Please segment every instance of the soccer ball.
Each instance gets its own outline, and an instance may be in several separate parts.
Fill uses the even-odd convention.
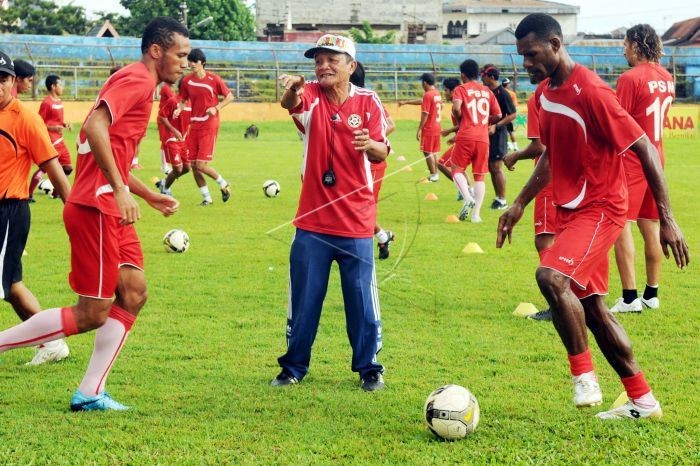
[[[279,183],[274,180],[268,180],[263,183],[262,189],[266,197],[277,197],[279,194],[281,189]]]
[[[45,194],[50,196],[53,195],[54,187],[53,185],[49,179],[44,179],[42,180],[41,180],[37,187],[40,191],[41,192]]]
[[[424,411],[425,418],[428,429],[440,438],[447,440],[455,440],[463,438],[475,430],[479,422],[480,412],[478,401],[468,389],[458,385],[446,385],[437,389],[430,394],[425,402]]]
[[[188,234],[182,230],[178,229],[172,229],[166,233],[163,239],[163,245],[166,252],[171,253],[183,253],[188,250],[190,244]]]

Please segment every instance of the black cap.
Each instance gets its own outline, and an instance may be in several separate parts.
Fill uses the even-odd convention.
[[[16,76],[14,66],[12,59],[8,55],[1,51],[0,52],[0,71],[8,74],[12,76]]]

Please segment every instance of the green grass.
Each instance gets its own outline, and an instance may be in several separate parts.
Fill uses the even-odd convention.
[[[71,357],[62,363],[38,368],[24,367],[33,350],[23,349],[2,354],[0,366],[0,463],[21,464],[311,464],[700,464],[700,411],[698,347],[699,324],[695,304],[700,286],[695,264],[683,272],[665,262],[661,290],[662,310],[620,317],[634,343],[636,354],[666,415],[660,422],[601,423],[590,410],[575,410],[565,351],[551,325],[518,319],[511,313],[520,301],[544,305],[533,278],[538,259],[533,246],[531,210],[516,229],[512,245],[495,250],[496,212],[484,208],[482,225],[444,223],[445,217],[458,211],[454,187],[443,179],[437,184],[416,184],[426,171],[422,161],[384,181],[379,221],[398,235],[389,260],[377,263],[385,342],[379,359],[386,367],[387,391],[364,394],[352,372],[337,269],[333,271],[309,374],[300,386],[273,390],[267,383],[279,371],[275,359],[284,352],[288,254],[293,228],[287,224],[295,213],[299,190],[300,143],[291,122],[259,124],[261,137],[253,141],[243,139],[245,124],[223,124],[214,165],[233,182],[234,196],[225,206],[217,197],[210,208],[197,207],[200,197],[189,175],[174,186],[181,212],[167,220],[141,203],[143,218],[137,225],[145,253],[150,295],[106,386],[115,398],[133,408],[127,413],[70,413],[67,400],[80,382],[92,349],[93,333],[70,338]],[[71,305],[76,299],[67,284],[69,249],[60,214],[60,202],[41,196],[32,208],[33,224],[24,264],[25,281],[45,307]],[[478,430],[466,440],[452,443],[437,441],[427,432],[422,417],[423,401],[433,389],[448,382],[468,386],[479,399],[482,417]],[[699,250],[696,181],[700,160],[696,141],[667,140],[667,168],[675,214],[694,252]],[[401,121],[392,139],[396,153],[406,155],[407,163],[390,160],[388,173],[421,158],[414,138],[416,121]],[[623,388],[592,341],[594,356],[607,407]],[[189,232],[192,247],[185,255],[166,254],[161,245],[162,234],[176,226]],[[147,168],[137,173],[144,181],[158,174],[156,131],[151,130],[142,145],[140,161]],[[510,200],[522,186],[532,166],[523,161],[515,172],[507,174]],[[278,179],[283,191],[277,199],[266,199],[260,190],[264,179]],[[16,316],[5,303],[0,319],[2,328],[16,324]],[[619,279],[613,266],[609,303],[620,295]],[[468,256],[460,251],[469,242],[477,242],[486,253]],[[437,193],[439,201],[423,201],[426,192]],[[638,278],[643,285],[643,264],[638,260]]]

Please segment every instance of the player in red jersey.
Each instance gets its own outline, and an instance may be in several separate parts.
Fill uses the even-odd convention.
[[[161,171],[167,176],[171,169],[170,165],[167,161],[165,152],[166,146],[166,142],[169,136],[167,130],[159,118],[157,120],[157,126],[159,134],[159,139],[161,143]],[[160,115],[164,105],[173,97],[175,96],[171,86],[164,82],[161,86],[159,93],[159,101],[158,114]]]
[[[96,329],[94,350],[83,380],[71,399],[72,411],[97,410],[126,410],[125,406],[112,399],[104,390],[107,377],[147,296],[142,250],[133,224],[140,218],[139,206],[131,195],[137,195],[166,216],[175,212],[179,204],[173,198],[151,191],[129,171],[134,152],[146,132],[151,112],[154,91],[160,81],[173,83],[184,73],[190,48],[187,29],[173,18],[159,17],[153,19],[145,28],[141,43],[142,60],[127,66],[108,78],[81,128],[74,186],[64,210],[64,219],[71,246],[71,270],[68,282],[79,297],[76,306],[49,309],[36,314],[22,324],[0,332],[0,352],[20,347],[29,346]]]
[[[12,95],[17,98],[19,94],[23,94],[31,89],[34,82],[34,78],[36,73],[34,66],[22,59],[16,59],[14,62],[16,76],[15,81],[15,85],[12,91]]]
[[[546,184],[551,179],[557,211],[555,241],[543,256],[536,274],[537,282],[552,311],[554,325],[566,349],[574,384],[574,403],[578,408],[602,404],[602,395],[593,367],[586,327],[590,329],[606,359],[621,379],[629,399],[623,406],[596,414],[601,419],[635,419],[661,416],[661,409],[634,357],[630,341],[623,328],[606,307],[603,295],[607,292],[609,252],[625,223],[627,210],[627,191],[620,155],[629,148],[638,155],[659,208],[661,223],[661,241],[665,248],[671,248],[677,265],[682,268],[688,264],[689,256],[687,244],[671,213],[667,188],[655,148],[644,132],[620,105],[613,91],[595,73],[575,63],[563,47],[561,27],[551,15],[530,14],[522,20],[515,31],[517,51],[523,58],[523,66],[531,77],[540,83],[536,92],[542,141],[546,148],[540,158],[533,174],[510,208],[499,219],[496,246],[501,249],[506,238],[510,240],[514,225],[521,219],[525,207]]]
[[[72,131],[72,125],[64,121],[63,103],[61,97],[63,90],[63,85],[60,77],[53,75],[48,75],[45,82],[48,94],[41,104],[39,110],[39,114],[45,122],[51,140],[59,155],[59,162],[62,167],[65,174],[68,175],[73,171],[72,163],[70,154],[64,140],[63,133],[64,129]],[[39,168],[32,176],[29,188],[30,200],[32,197],[35,189],[43,177],[44,172]]]
[[[308,372],[313,342],[315,338],[333,261],[338,262],[345,305],[347,332],[353,351],[351,370],[359,373],[362,390],[371,391],[384,389],[383,368],[376,357],[382,346],[380,311],[375,276],[372,238],[376,217],[376,204],[373,194],[374,183],[370,173],[370,163],[384,161],[389,151],[384,113],[378,96],[372,91],[354,86],[349,79],[356,66],[354,43],[348,37],[326,34],[317,41],[316,46],[306,51],[304,56],[314,59],[317,81],[306,82],[303,76],[281,75],[280,80],[285,89],[281,102],[282,107],[288,110],[298,128],[304,135],[304,160],[302,166],[302,185],[298,210],[294,222],[296,231],[290,253],[290,293],[287,317],[287,352],[277,360],[282,370],[270,384],[275,387],[298,384]]]
[[[551,180],[543,189],[538,192],[535,198],[533,221],[535,232],[535,246],[541,260],[546,250],[551,247],[554,241],[556,209],[553,199]],[[503,160],[504,165],[510,170],[514,170],[517,161],[525,159],[535,159],[535,166],[545,148],[541,141],[539,123],[539,114],[535,99],[535,94],[532,94],[527,103],[527,134],[530,144],[522,150],[516,151],[506,155]],[[551,310],[545,309],[528,316],[531,320],[542,321],[552,321]]]
[[[460,64],[461,77],[463,84],[457,87],[453,94],[452,114],[459,125],[452,155],[452,169],[453,180],[465,201],[459,215],[459,219],[463,221],[471,216],[471,222],[477,223],[481,222],[480,212],[485,193],[484,177],[488,172],[489,140],[488,129],[490,125],[500,120],[501,110],[494,94],[485,86],[478,82],[479,72],[478,64],[474,60],[468,59]],[[472,164],[472,172],[474,179],[474,197],[470,193],[465,173],[466,167]]]
[[[615,244],[615,256],[622,284],[622,297],[611,307],[611,312],[641,312],[643,308],[655,309],[659,307],[658,290],[663,254],[659,237],[659,219],[657,207],[638,158],[634,152],[628,150],[622,159],[629,192],[629,207],[626,225]],[[663,49],[661,40],[650,25],[636,25],[626,31],[624,54],[632,68],[621,75],[617,82],[617,94],[623,108],[637,121],[659,152],[661,168],[665,163],[663,147],[663,124],[675,95],[675,83],[670,73],[659,64]],[[640,299],[637,295],[635,268],[635,246],[630,225],[635,220],[644,240],[646,271],[646,286]]]
[[[231,190],[229,183],[209,164],[213,159],[215,145],[220,123],[219,112],[233,100],[233,95],[221,77],[205,69],[206,57],[202,49],[193,49],[190,53],[188,60],[193,72],[185,77],[180,84],[179,90],[180,104],[174,115],[176,119],[189,100],[191,104],[192,111],[190,119],[190,135],[187,139],[187,146],[195,180],[203,197],[202,206],[208,206],[213,202],[203,175],[207,175],[216,181],[220,188],[223,202],[229,201]],[[218,96],[223,96],[223,100],[219,103]]]
[[[191,108],[188,101],[179,113],[175,116],[175,111],[178,107],[180,100],[178,96],[173,95],[170,100],[164,103],[158,114],[158,121],[164,128],[163,137],[165,137],[165,155],[167,163],[171,165],[172,169],[168,174],[165,179],[158,182],[157,186],[163,194],[172,195],[171,188],[176,179],[189,172],[191,165],[187,141],[189,131],[190,123]]]
[[[437,169],[437,156],[440,151],[440,140],[442,105],[442,99],[440,93],[435,86],[435,79],[432,73],[425,73],[421,75],[421,81],[424,92],[422,99],[411,100],[407,101],[400,101],[397,105],[421,105],[421,117],[416,134],[416,138],[420,143],[420,149],[423,153],[430,173],[429,181],[434,182],[439,181],[439,175]]]

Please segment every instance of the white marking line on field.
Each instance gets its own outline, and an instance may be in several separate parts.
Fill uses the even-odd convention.
[[[301,216],[281,224],[267,231],[266,234],[271,234],[291,224],[296,220],[312,214],[349,196],[353,194],[362,189],[365,189],[365,186],[362,186],[353,191],[348,193],[313,210],[308,212]],[[394,171],[389,174],[382,177],[382,180],[395,175],[403,171],[404,166]],[[421,158],[405,166],[411,166],[422,162],[426,159]]]

